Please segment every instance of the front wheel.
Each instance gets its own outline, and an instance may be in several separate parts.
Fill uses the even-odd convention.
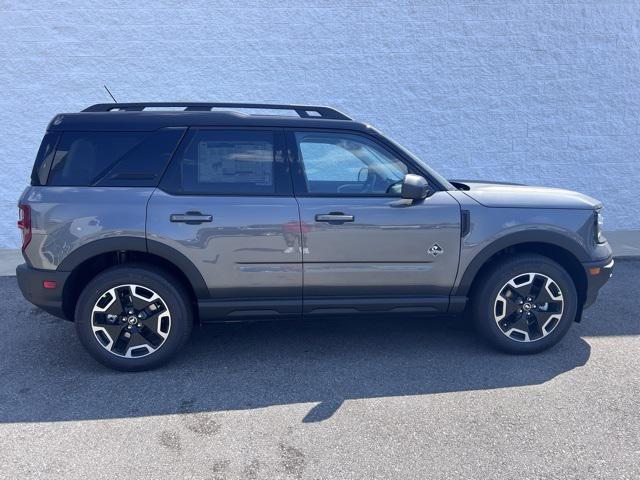
[[[158,269],[143,265],[122,265],[107,269],[89,282],[78,299],[75,315],[76,330],[83,345],[92,356],[101,363],[113,369],[128,371],[136,371],[154,368],[166,362],[184,345],[190,334],[192,323],[191,310],[187,295],[178,281]]]
[[[547,349],[559,341],[566,333],[576,317],[578,301],[575,285],[568,273],[554,261],[544,256],[530,254],[507,258],[497,263],[487,273],[477,280],[480,284],[475,288],[472,298],[472,312],[476,329],[494,346],[503,351],[519,354],[534,353]]]

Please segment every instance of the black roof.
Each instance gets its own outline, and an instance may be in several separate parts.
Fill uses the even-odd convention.
[[[104,131],[150,131],[165,127],[192,126],[244,126],[328,128],[362,130],[370,128],[366,125],[352,120],[344,114],[329,107],[302,105],[227,103],[162,102],[164,103],[130,103],[96,104],[78,113],[65,113],[57,115],[49,124],[48,130],[81,131],[99,130]],[[298,116],[284,115],[259,115],[236,112],[233,108],[252,109],[287,110],[295,112]]]

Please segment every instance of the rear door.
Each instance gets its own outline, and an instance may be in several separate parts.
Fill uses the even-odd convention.
[[[460,205],[445,191],[435,191],[425,200],[415,201],[400,198],[401,181],[406,173],[425,174],[372,137],[357,132],[300,130],[288,134],[292,152],[295,192],[299,204],[303,239],[304,287],[304,310],[306,314],[336,312],[352,313],[365,312],[445,311],[448,307],[448,298],[457,270],[460,239]]]
[[[169,247],[193,263],[204,280],[209,298],[201,302],[201,313],[218,318],[300,313],[302,298],[302,258],[298,207],[292,192],[291,178],[285,153],[283,132],[275,129],[202,128],[189,130],[148,205],[147,234],[150,251],[162,251]]]

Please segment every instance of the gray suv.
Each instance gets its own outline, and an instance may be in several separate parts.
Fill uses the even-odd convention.
[[[25,263],[16,269],[20,290],[29,301],[52,314],[74,321],[81,342],[95,359],[117,370],[143,370],[163,364],[185,344],[194,323],[280,318],[302,319],[330,315],[414,315],[467,313],[481,335],[497,348],[512,353],[537,353],[559,341],[612,274],[612,252],[602,232],[601,203],[587,196],[571,191],[483,181],[446,180],[424,162],[370,126],[354,121],[336,109],[314,106],[213,103],[132,103],[93,105],[82,112],[57,115],[49,125],[36,158],[30,183],[18,201]]]

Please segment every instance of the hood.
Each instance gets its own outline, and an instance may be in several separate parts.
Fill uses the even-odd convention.
[[[480,181],[452,180],[450,183],[484,206],[491,207],[538,208],[594,209],[602,207],[602,203],[588,196],[574,191],[556,188],[530,186],[496,182]]]

